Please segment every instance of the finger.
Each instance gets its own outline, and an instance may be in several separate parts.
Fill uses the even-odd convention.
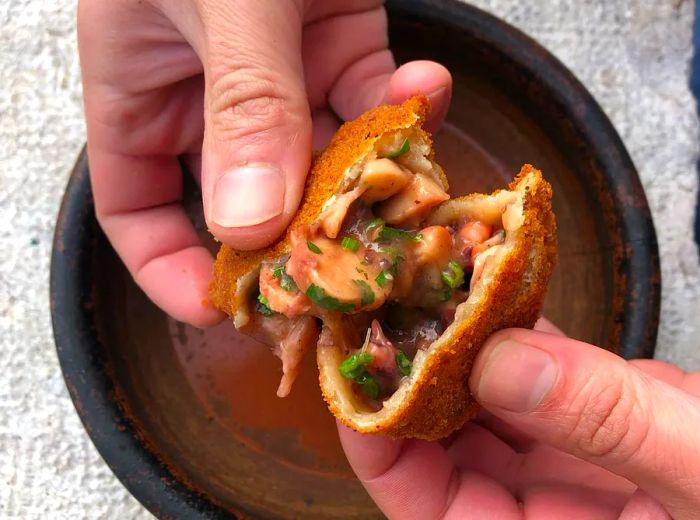
[[[547,519],[605,520],[616,520],[628,495],[624,495],[586,486],[585,484],[578,483],[573,485],[557,484],[542,486],[535,486],[524,491],[521,496],[523,503],[523,518],[534,520]]]
[[[681,369],[673,365],[656,360],[650,359],[637,359],[635,360],[631,360],[629,363],[652,377],[660,380],[674,386],[680,386],[685,378],[685,372]]]
[[[554,335],[561,336],[566,336],[566,334],[549,320],[543,317],[540,317],[535,324],[534,329],[543,332]]]
[[[700,448],[695,439],[700,423],[700,400],[661,381],[651,378],[612,353],[584,343],[534,331],[512,329],[494,335],[478,355],[470,381],[470,387],[476,398],[486,409],[530,435],[561,450],[604,467],[634,482],[657,498],[675,514],[681,516],[698,507]]]
[[[439,444],[420,441],[394,441],[383,437],[359,434],[339,424],[340,439],[351,466],[373,499],[389,519],[440,518],[502,518],[506,520],[520,518],[515,500],[506,490],[492,480],[467,472],[459,472]]]
[[[642,490],[638,489],[629,500],[620,514],[617,520],[670,520],[672,518],[659,502]]]
[[[448,70],[440,64],[430,61],[421,60],[407,63],[397,69],[390,81],[387,99],[392,103],[398,103],[420,92],[427,96],[431,104],[431,111],[426,122],[426,129],[431,132],[435,132],[445,119],[448,110],[452,92],[452,79]]]
[[[448,453],[459,467],[465,470],[477,471],[501,483],[516,496],[521,497],[524,491],[533,487],[557,484],[579,485],[584,482],[591,487],[616,493],[622,496],[629,496],[636,487],[625,479],[611,473],[604,469],[542,444],[535,445],[527,454],[516,453],[513,447],[486,429],[473,424],[466,424],[450,447]]]
[[[96,208],[96,215],[108,238],[137,283],[156,304],[176,319],[198,326],[209,326],[223,320],[223,315],[207,304],[213,259],[208,251],[202,246],[194,229],[180,204],[181,194],[181,173],[177,158],[164,156],[127,156],[89,149],[91,179]]]
[[[202,30],[201,37],[191,36],[204,65],[205,87],[204,117],[205,127],[202,155],[202,191],[205,215],[210,231],[220,240],[238,249],[254,249],[268,244],[281,234],[296,211],[302,192],[311,157],[311,118],[305,90],[301,53],[301,12],[294,1],[261,0],[257,1],[199,0],[198,9]]]

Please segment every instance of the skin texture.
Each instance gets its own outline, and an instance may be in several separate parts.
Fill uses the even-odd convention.
[[[177,159],[183,159],[202,183],[207,221],[213,233],[225,243],[238,248],[262,247],[277,238],[296,210],[313,148],[323,148],[341,120],[352,119],[381,102],[397,103],[422,90],[434,106],[425,128],[433,131],[447,112],[451,88],[449,72],[432,62],[415,62],[396,70],[387,43],[384,12],[377,0],[338,1],[248,0],[80,0],[78,26],[92,182],[97,216],[109,239],[142,289],[162,308],[179,320],[202,326],[217,323],[224,314],[201,304],[207,293],[213,259],[201,245],[181,206],[182,174]],[[604,351],[565,338],[550,324],[540,321],[537,332],[512,329],[495,335],[480,352],[469,388],[487,412],[442,442],[398,441],[338,429],[352,467],[389,518],[619,518],[630,519],[694,518],[700,507],[698,437],[700,426],[700,376],[651,359],[626,362]],[[211,221],[210,201],[219,178],[232,166],[261,161],[278,166],[284,185],[281,213],[255,225],[222,227]],[[518,350],[497,347],[503,338],[535,347],[555,363],[556,383],[537,400],[515,399],[500,382],[523,375],[519,365],[509,364],[505,375],[491,354]],[[502,407],[520,402],[533,406],[524,412]],[[520,362],[529,356],[520,348]],[[354,37],[337,39],[339,33]]]
[[[700,507],[700,453],[696,436],[700,421],[700,376],[656,360],[626,361],[602,349],[566,338],[550,323],[541,318],[534,330],[507,329],[492,336],[477,357],[469,384],[475,398],[485,409],[478,418],[442,442],[396,441],[378,436],[361,435],[339,424],[340,438],[352,467],[375,501],[389,518],[462,518],[535,519],[545,518],[618,519],[693,519]],[[532,388],[541,371],[528,369],[539,356],[527,354],[533,348],[546,354],[556,367],[553,385],[532,395],[522,388]],[[518,352],[519,364],[514,364],[513,352]],[[521,343],[527,350],[519,352]]]
[[[287,227],[299,204],[313,149],[324,147],[342,120],[351,119],[382,102],[401,102],[419,91],[426,94],[434,107],[426,127],[435,129],[446,113],[451,91],[451,78],[444,66],[420,60],[396,69],[388,44],[385,13],[380,0],[360,0],[350,3],[338,0],[173,0],[115,1],[81,0],[78,11],[78,33],[88,137],[88,152],[97,217],[108,238],[141,288],[156,304],[177,319],[198,326],[214,325],[225,316],[206,302],[213,261],[181,207],[182,174],[178,159],[183,159],[201,180],[206,224],[217,239],[239,249],[255,249],[271,243]],[[245,189],[222,191],[232,185],[221,181],[225,174],[242,166],[262,163],[278,173],[259,177],[267,191],[253,190],[264,203],[266,193],[275,191],[280,205],[277,216],[268,205],[266,215],[255,215],[255,205],[236,215],[244,225],[226,219],[227,227],[217,223],[211,201],[222,200],[229,209],[245,207],[257,179],[242,179]],[[348,34],[354,37],[337,39],[337,34]]]

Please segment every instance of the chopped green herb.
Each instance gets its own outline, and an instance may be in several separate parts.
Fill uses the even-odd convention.
[[[343,303],[333,297],[327,295],[324,289],[313,284],[311,284],[308,288],[305,293],[314,303],[323,308],[337,311],[347,313],[351,312],[355,309],[355,305],[351,303]]]
[[[268,299],[261,293],[259,293],[257,298],[256,311],[265,316],[270,316],[275,312],[270,308]]]
[[[410,143],[408,138],[404,138],[404,139],[400,147],[386,155],[385,157],[390,158],[396,158],[407,153],[410,149]]]
[[[377,399],[379,395],[379,386],[374,377],[367,372],[363,372],[355,380],[362,390],[365,395],[371,399]]]
[[[339,371],[344,378],[351,379],[355,379],[361,375],[372,361],[373,355],[367,352],[356,352],[347,357],[339,366]]]
[[[369,221],[369,222],[366,227],[366,231],[370,231],[371,229],[379,227],[384,226],[385,222],[384,223],[383,219],[377,217]]]
[[[398,255],[393,258],[392,264],[390,268],[390,273],[395,276],[399,275],[398,274],[398,270],[401,263],[404,259],[404,257],[400,255]]]
[[[461,266],[455,261],[450,261],[448,264],[447,269],[441,273],[442,280],[449,288],[454,289],[459,287],[464,284],[464,272]]]
[[[382,271],[375,279],[375,281],[381,288],[385,287],[388,282],[393,280],[393,275],[390,273],[386,271]]]
[[[446,302],[450,300],[452,296],[452,289],[448,286],[444,286],[440,291],[439,295],[440,297],[440,301],[442,302]]]
[[[341,247],[345,249],[350,251],[355,252],[359,249],[359,241],[349,236],[345,236],[341,241]]]
[[[284,265],[280,265],[282,266],[278,266],[273,269],[272,274],[273,278],[280,278],[285,269]]]
[[[412,366],[411,362],[403,351],[399,350],[396,355],[396,362],[400,373],[404,376],[408,376],[411,372]]]
[[[312,242],[307,240],[307,246],[309,250],[316,254],[322,254],[322,250],[315,244]]]
[[[283,271],[280,278],[280,287],[284,290],[289,292],[297,290],[297,286],[293,278]]]
[[[384,225],[381,229],[378,236],[378,240],[405,239],[414,241],[418,241],[422,240],[422,235],[404,230]]]
[[[363,280],[352,280],[360,288],[361,292],[361,305],[372,305],[375,301],[375,295],[368,283]]]

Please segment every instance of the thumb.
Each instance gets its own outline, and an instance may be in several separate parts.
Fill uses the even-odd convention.
[[[302,15],[294,0],[201,0],[199,9],[204,29],[203,57],[205,84],[204,118],[205,122],[202,165],[202,187],[205,217],[210,231],[221,241],[242,249],[259,248],[271,242],[286,228],[300,201],[311,158],[311,119],[305,90],[301,57]]]
[[[525,433],[556,448],[596,464],[627,478],[661,502],[675,518],[691,517],[700,505],[700,443],[696,440],[700,427],[700,399],[645,374],[614,354],[585,343],[540,332],[512,329],[494,335],[478,355],[469,383],[476,399],[491,412]]]

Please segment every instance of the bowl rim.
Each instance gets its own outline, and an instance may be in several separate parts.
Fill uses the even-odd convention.
[[[71,399],[90,438],[105,462],[130,493],[156,517],[193,519],[248,517],[216,502],[214,498],[200,493],[178,478],[147,445],[117,398],[117,390],[104,358],[96,331],[89,275],[90,250],[98,234],[89,178],[86,153],[84,148],[73,169],[59,210],[53,242],[50,273],[50,302],[54,335],[59,362]],[[616,267],[628,287],[617,324],[622,355],[652,357],[658,326],[660,303],[660,272],[656,235],[645,195],[634,165],[614,127],[590,93],[557,58],[519,30],[490,14],[458,0],[435,2],[428,0],[391,1],[387,3],[388,15],[423,20],[469,34],[525,69],[567,110],[567,115],[596,153],[602,175],[615,200],[634,198],[635,204],[618,205],[618,222],[623,246]]]

